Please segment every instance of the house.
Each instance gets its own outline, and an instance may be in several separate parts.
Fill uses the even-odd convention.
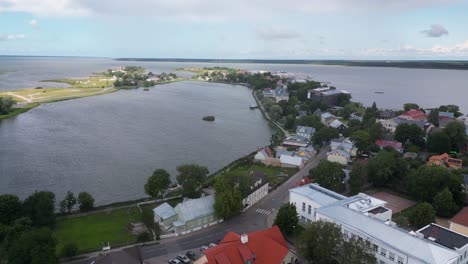
[[[415,109],[408,111],[401,114],[398,118],[413,121],[423,121],[427,120],[427,115],[423,111]]]
[[[421,128],[421,129],[425,129],[426,121],[425,119],[420,120],[416,120],[401,118],[401,116],[398,117],[390,119],[379,119],[377,122],[381,123],[383,127],[393,133],[394,133],[398,125],[403,124],[414,124]]]
[[[296,183],[293,188],[299,187],[305,185],[312,183],[312,180],[308,177],[303,177],[300,181],[296,182]]]
[[[265,148],[260,149],[254,157],[254,160],[262,162],[273,156],[271,149],[268,147],[263,147]]]
[[[336,129],[341,133],[348,127],[342,123],[342,122],[337,119],[336,119],[330,123],[329,126]]]
[[[271,88],[264,88],[263,91],[263,96],[266,98],[274,98],[275,96],[275,91]]]
[[[418,157],[418,153],[414,152],[406,152],[403,156],[404,159],[407,159],[412,160],[417,158]]]
[[[327,160],[331,162],[336,162],[344,166],[346,166],[349,162],[351,158],[351,154],[348,152],[341,149],[335,149],[337,150],[333,150],[327,153]]]
[[[425,238],[424,233],[409,232],[399,228],[391,221],[392,211],[386,207],[386,202],[361,193],[349,198],[314,184],[310,184],[289,190],[289,202],[296,205],[296,209],[302,224],[320,220],[332,222],[338,224],[345,239],[353,237],[364,240],[374,250],[377,263],[420,264],[449,264],[466,263],[463,245],[462,250],[458,250],[456,246],[460,246],[463,242],[453,246],[441,244],[429,237]]]
[[[283,146],[300,147],[307,147],[307,146],[309,142],[308,138],[297,135],[292,135],[294,136],[290,136],[283,140],[282,144]]]
[[[378,110],[378,115],[380,119],[386,120],[394,118],[396,115],[394,111],[392,110],[380,110],[379,112]]]
[[[440,113],[439,111],[439,119],[455,119],[454,113],[450,112],[445,112],[441,111]]]
[[[379,119],[377,122],[381,124],[384,128],[394,133],[396,129],[399,124],[395,121],[396,120],[392,118],[390,119]]]
[[[281,155],[280,158],[281,166],[286,167],[290,167],[295,168],[293,167],[302,168],[304,164],[302,157],[298,156]]]
[[[351,120],[356,120],[361,122],[363,121],[363,117],[358,113],[352,113],[349,118]]]
[[[332,114],[328,112],[323,112],[325,113],[322,113],[320,117],[321,117],[321,122],[326,125],[328,125],[332,122],[338,118]]]
[[[459,258],[458,262],[453,263],[466,263],[468,260],[468,237],[465,235],[454,231],[436,224],[430,224],[416,231],[416,235],[433,242],[433,243],[445,248],[450,249],[459,254]]]
[[[308,90],[307,98],[313,101],[315,101],[323,103],[329,106],[334,106],[338,105],[338,98],[343,94],[350,94],[349,92],[342,90],[338,90],[327,87],[322,87],[324,88],[320,88]]]
[[[284,101],[288,101],[289,99],[289,91],[288,93],[287,88],[276,88],[274,92],[274,97],[276,102]]]
[[[218,245],[203,251],[204,255],[193,263],[195,264],[274,264],[295,263],[297,256],[289,249],[287,244],[277,225],[270,228],[240,235],[231,231],[227,233]]]
[[[349,153],[350,153],[351,156],[356,156],[357,152],[357,147],[355,147],[354,143],[348,138],[341,138],[337,139],[332,139],[330,143],[331,150],[341,149]]]
[[[311,159],[315,157],[316,153],[315,148],[314,150],[313,146],[308,146],[306,147],[301,147],[293,154],[296,156],[298,156],[302,158],[304,163],[306,163],[310,161]]]
[[[250,192],[247,197],[245,197],[242,201],[243,206],[244,210],[248,209],[249,208],[268,194],[269,186],[269,184],[266,177],[264,173],[260,171],[256,171],[251,174],[251,175],[253,179],[253,183],[250,187]]]
[[[308,115],[308,112],[303,110],[299,110],[298,112],[298,116],[297,114],[296,119],[301,118],[299,117],[303,117]]]
[[[154,215],[154,222],[158,223],[164,230],[168,230],[172,227],[172,223],[177,220],[177,214],[172,206],[171,206],[166,202],[164,202],[164,203],[153,209]]]
[[[462,160],[460,159],[453,158],[446,153],[445,153],[441,155],[430,156],[429,161],[426,163],[429,165],[440,166],[444,166],[448,168],[459,169],[463,168],[462,167]]]
[[[296,133],[299,137],[300,136],[307,138],[309,140],[310,140],[312,136],[315,132],[316,131],[315,128],[311,127],[303,126],[298,126],[296,129]]]
[[[158,219],[166,219],[164,223],[165,226],[171,226],[176,234],[184,234],[204,228],[222,221],[223,220],[218,219],[216,215],[213,207],[215,200],[214,195],[209,195],[196,199],[184,199],[184,201],[176,206],[173,210],[176,214],[176,217],[171,216],[169,221],[167,216],[172,214],[171,207],[167,202],[166,205],[162,204],[154,209],[155,217],[155,221]]]
[[[468,236],[468,206],[466,207],[465,207],[457,214],[452,218],[449,221],[450,226],[450,230],[465,235],[463,236]]]
[[[389,147],[394,149],[400,153],[403,153],[403,144],[400,142],[396,141],[382,140],[380,139],[375,142],[375,144],[381,149],[382,149],[386,147]]]

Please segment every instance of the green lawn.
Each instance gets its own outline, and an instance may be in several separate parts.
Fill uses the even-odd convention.
[[[74,242],[78,247],[79,253],[94,251],[102,249],[102,241],[109,241],[111,247],[128,244],[136,242],[136,236],[130,235],[129,234],[126,227],[130,222],[136,222],[140,221],[141,215],[137,207],[132,207],[130,208],[120,209],[109,212],[105,212],[82,217],[60,220],[58,222],[54,232],[56,238],[58,243],[57,247],[58,253],[62,249],[63,245],[69,242]]]
[[[251,165],[245,165],[237,167],[225,173],[225,175],[246,175],[252,171],[262,171],[266,175],[269,182],[271,186],[274,186],[280,184],[288,179],[279,175],[284,174],[289,176],[293,175],[298,169],[291,168],[269,167],[263,165],[257,164]]]

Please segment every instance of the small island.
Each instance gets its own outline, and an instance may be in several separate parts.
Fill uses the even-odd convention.
[[[202,120],[207,121],[212,121],[210,122],[215,121],[215,116],[206,116],[202,118]]]

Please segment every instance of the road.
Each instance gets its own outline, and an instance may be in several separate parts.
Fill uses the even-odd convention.
[[[143,259],[149,259],[157,257],[166,261],[172,258],[177,254],[194,248],[198,248],[203,245],[207,245],[212,242],[216,242],[222,239],[227,232],[232,231],[239,233],[246,233],[271,227],[273,223],[276,212],[282,205],[288,202],[289,194],[289,190],[297,182],[307,175],[310,169],[316,167],[321,160],[326,157],[327,148],[323,148],[317,155],[317,157],[292,176],[283,184],[271,192],[264,198],[241,214],[227,221],[183,236],[175,237],[161,240],[160,244],[144,246],[140,248]]]

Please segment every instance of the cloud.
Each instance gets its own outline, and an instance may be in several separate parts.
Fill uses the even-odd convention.
[[[441,25],[437,24],[432,24],[434,25],[431,25],[430,29],[421,31],[421,33],[425,34],[428,37],[441,37],[445,35],[448,35],[449,33],[447,29]]]
[[[23,34],[7,34],[3,35],[0,35],[0,41],[6,41],[11,40],[24,39],[26,36]]]
[[[28,23],[31,27],[36,28],[38,27],[38,21],[36,19],[32,19],[28,21]]]
[[[258,38],[265,40],[287,40],[296,39],[300,37],[300,34],[292,30],[286,28],[280,27],[271,27],[273,28],[261,29],[256,31],[256,34]]]
[[[444,46],[440,45],[435,45],[429,48],[418,48],[408,44],[403,46],[396,49],[388,48],[374,48],[366,49],[355,51],[355,55],[368,56],[379,56],[383,57],[398,56],[402,56],[429,57],[433,57],[437,56],[442,57],[461,57],[468,56],[468,40],[461,43],[453,45],[448,45]]]

